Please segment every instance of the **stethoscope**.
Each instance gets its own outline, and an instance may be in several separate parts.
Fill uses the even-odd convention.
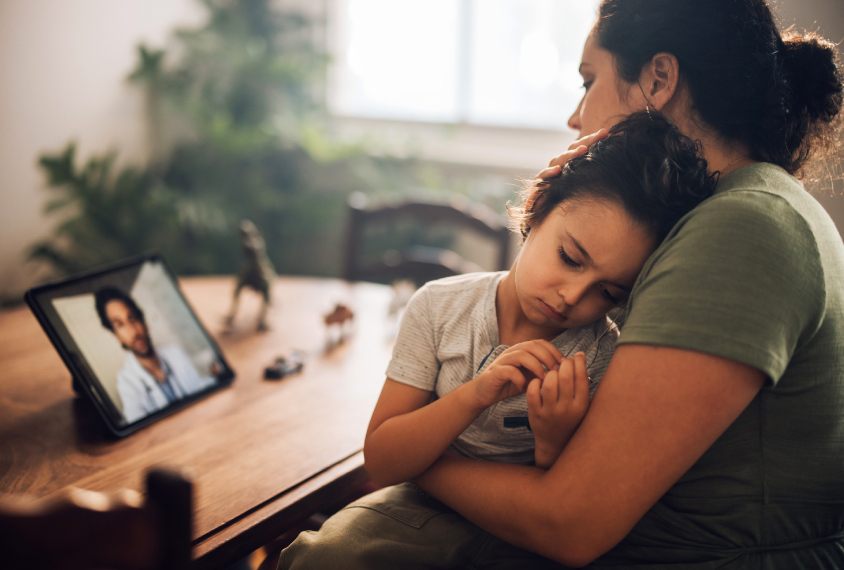
[[[158,358],[165,376],[165,382],[169,383],[173,390],[175,399],[171,402],[165,393],[165,397],[168,401],[164,407],[169,406],[177,400],[185,397],[187,392],[172,372],[172,369],[162,356],[158,354]],[[153,396],[153,390],[145,377],[143,383],[148,400],[149,407],[153,410],[161,409]],[[157,382],[145,368],[144,371],[152,378],[152,382]],[[177,387],[182,396],[175,394]]]

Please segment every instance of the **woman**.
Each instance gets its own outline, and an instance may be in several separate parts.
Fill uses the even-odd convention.
[[[597,23],[585,45],[580,69],[586,92],[569,125],[583,133],[599,132],[578,142],[587,145],[604,136],[603,130],[634,110],[658,109],[701,145],[711,169],[722,174],[715,195],[681,220],[645,265],[631,295],[619,345],[584,421],[550,470],[445,456],[415,481],[423,489],[490,534],[500,555],[487,556],[488,568],[524,568],[524,562],[510,562],[506,542],[569,566],[647,568],[831,568],[844,566],[844,246],[831,220],[794,178],[815,152],[834,139],[842,105],[842,84],[832,45],[815,37],[780,36],[767,5],[760,0],[604,0]],[[565,162],[585,150],[581,145],[555,159],[542,176],[554,176]]]

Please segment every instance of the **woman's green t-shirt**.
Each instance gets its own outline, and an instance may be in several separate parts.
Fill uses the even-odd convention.
[[[618,342],[670,346],[712,354],[754,366],[767,374],[769,381],[738,419],[632,530],[621,543],[592,566],[680,568],[748,568],[783,569],[844,567],[844,245],[830,217],[798,181],[776,166],[761,163],[743,167],[722,178],[714,195],[682,219],[645,265],[630,297],[629,315]]]

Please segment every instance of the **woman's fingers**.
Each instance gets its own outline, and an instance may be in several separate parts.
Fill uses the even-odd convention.
[[[562,170],[560,166],[555,165],[547,168],[542,171],[535,176],[535,179],[541,179],[545,180],[555,178],[561,174]]]
[[[609,131],[605,128],[601,128],[596,132],[585,136],[575,141],[569,148],[571,150],[576,148],[580,146],[585,146],[590,147],[596,142],[605,138],[609,135]]]
[[[573,158],[587,152],[589,148],[585,145],[581,144],[577,144],[577,145],[558,156],[552,159],[549,163],[548,168],[557,167],[562,167]]]
[[[588,151],[588,147],[596,142],[605,138],[609,135],[609,131],[603,128],[598,131],[577,140],[571,145],[567,151],[556,157],[549,162],[549,166],[538,174],[535,179],[549,179],[554,178],[560,175],[563,166],[576,156],[580,156]]]
[[[576,157],[586,153],[588,150],[587,146],[583,145],[579,145],[573,149],[567,151],[551,160],[548,167],[539,173],[535,178],[545,180],[555,178],[560,175],[563,166],[571,160]]]

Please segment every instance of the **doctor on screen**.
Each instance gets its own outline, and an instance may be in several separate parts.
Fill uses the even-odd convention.
[[[156,347],[152,343],[142,311],[128,294],[116,288],[106,287],[96,292],[95,297],[96,310],[103,326],[114,334],[121,345],[128,352],[123,366],[118,373],[117,386],[123,405],[123,413],[127,423],[132,423],[212,384],[214,380],[212,376],[200,377],[191,359],[180,347],[173,345]]]

